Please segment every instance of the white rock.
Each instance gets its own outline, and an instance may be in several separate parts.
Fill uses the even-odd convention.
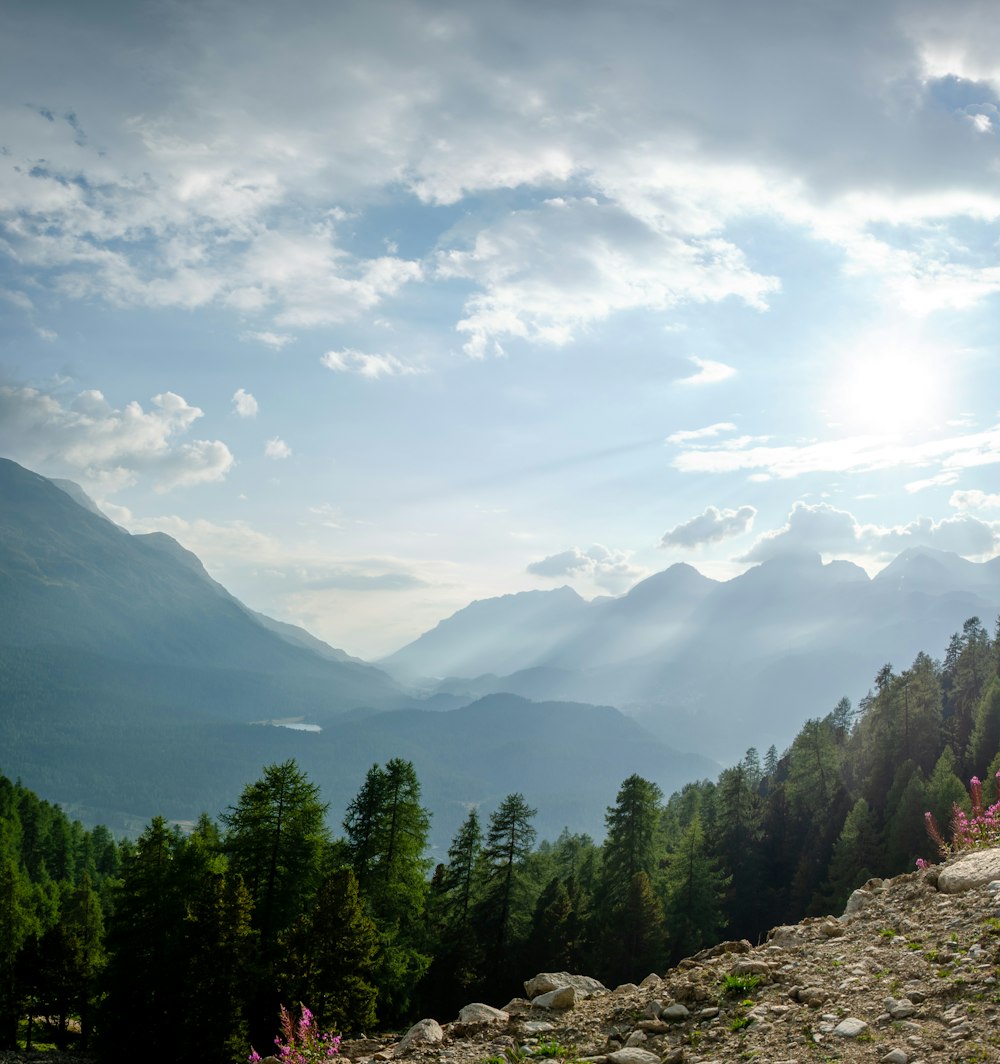
[[[620,1049],[608,1055],[607,1060],[610,1064],[660,1064],[660,1056],[654,1052],[634,1047]]]
[[[673,1003],[662,1010],[660,1014],[661,1019],[668,1022],[682,1022],[688,1018],[690,1013],[687,1007],[681,1003]]]
[[[893,1048],[881,1058],[882,1064],[908,1064],[909,1058],[906,1052],[898,1048]]]
[[[659,975],[655,973],[651,973],[645,977],[640,984],[640,988],[654,988],[659,986],[663,981]]]
[[[576,975],[565,972],[540,973],[524,983],[527,998],[533,999],[539,995],[565,987],[572,987],[577,990],[581,998],[587,997],[597,991],[607,989],[598,980],[588,976]]]
[[[532,1006],[556,1009],[567,1009],[575,1006],[577,999],[577,989],[572,986],[564,986],[532,998]]]
[[[469,1003],[461,1009],[458,1018],[458,1022],[464,1024],[505,1022],[509,1021],[509,1013],[483,1003]]]
[[[442,1042],[444,1038],[444,1031],[438,1022],[430,1018],[426,1018],[413,1025],[395,1048],[394,1055],[400,1056],[413,1046],[433,1044]]]
[[[848,1017],[837,1024],[832,1033],[840,1037],[855,1039],[868,1030],[869,1026],[865,1021],[852,1017]]]
[[[988,849],[969,852],[940,870],[937,885],[939,891],[949,894],[960,893],[968,890],[986,886],[995,880],[1000,879],[1000,849]]]

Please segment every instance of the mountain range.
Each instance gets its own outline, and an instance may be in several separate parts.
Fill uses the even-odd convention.
[[[951,553],[912,547],[872,578],[860,567],[842,560],[823,564],[819,555],[793,554],[773,558],[726,582],[709,579],[687,564],[677,564],[637,584],[623,597],[586,602],[570,588],[520,593],[474,602],[377,664],[404,682],[456,697],[507,691],[529,698],[582,699],[617,705],[669,743],[726,761],[739,758],[748,746],[786,745],[806,718],[826,715],[845,695],[855,703],[867,693],[880,666],[907,667],[919,651],[942,647],[971,615],[990,625],[1000,612],[1000,558],[977,564]]]
[[[107,519],[74,484],[50,481],[5,459],[0,464],[0,770],[60,803],[82,820],[134,833],[155,813],[180,821],[223,810],[267,763],[294,757],[319,785],[336,824],[372,764],[398,755],[413,761],[433,816],[432,843],[440,850],[474,804],[492,810],[508,792],[520,789],[537,811],[540,836],[554,837],[564,826],[600,835],[605,810],[625,776],[640,770],[667,790],[718,770],[711,760],[677,752],[612,707],[544,700],[538,704],[512,695],[418,698],[384,672],[322,642],[303,630],[255,613],[212,580],[196,557],[165,534],[131,535]]]

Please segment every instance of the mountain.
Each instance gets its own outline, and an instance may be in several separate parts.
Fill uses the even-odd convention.
[[[565,702],[539,704],[511,695],[438,694],[426,700],[401,687],[384,672],[323,643],[304,630],[251,611],[208,575],[198,558],[162,532],[133,536],[103,516],[75,484],[50,481],[7,460],[0,464],[0,770],[45,793],[83,821],[135,833],[156,813],[181,821],[222,811],[267,764],[294,756],[320,787],[336,825],[371,764],[399,756],[413,760],[433,814],[433,846],[444,849],[472,804],[490,811],[509,792],[520,789],[537,809],[541,835],[555,837],[564,826],[601,835],[604,812],[625,776],[642,771],[668,792],[699,776],[716,774],[717,764],[679,753],[614,708]],[[460,624],[485,633],[499,616],[533,614],[536,628],[567,637],[589,605],[568,589],[553,596],[534,594],[468,607]],[[531,631],[510,640],[521,656],[530,649]],[[472,635],[463,646],[464,662],[477,661]]]
[[[942,646],[970,615],[989,623],[1000,613],[1000,559],[977,564],[950,553],[921,548],[905,551],[873,579],[849,561],[822,562],[817,554],[779,555],[724,583],[707,579],[690,566],[676,565],[637,584],[626,596],[574,605],[573,624],[559,628],[533,624],[532,617],[545,616],[545,595],[552,596],[552,611],[564,607],[567,589],[476,602],[475,629],[468,628],[463,610],[380,663],[391,672],[404,660],[411,675],[439,676],[434,690],[479,697],[490,692],[509,691],[533,699],[568,699],[611,704],[630,713],[671,746],[694,750],[724,762],[738,758],[749,745],[785,747],[806,717],[826,715],[844,695],[856,703],[871,687],[877,670],[888,661],[904,669],[923,648]],[[466,652],[473,641],[476,655]]]

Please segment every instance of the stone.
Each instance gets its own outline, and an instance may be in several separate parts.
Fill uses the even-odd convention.
[[[908,998],[896,999],[889,997],[885,999],[885,1007],[890,1017],[895,1020],[902,1020],[914,1015],[917,1010],[913,1003]]]
[[[507,1012],[482,1003],[469,1003],[461,1009],[457,1021],[462,1024],[493,1023],[507,1023],[510,1017]]]
[[[661,1064],[660,1056],[656,1053],[636,1047],[618,1049],[607,1056],[608,1064]]]
[[[526,995],[529,999],[533,999],[540,995],[565,987],[572,987],[576,989],[581,999],[591,995],[597,991],[602,991],[606,989],[598,980],[588,976],[576,975],[565,972],[555,972],[553,973],[540,973],[524,983]]]
[[[659,987],[663,981],[661,977],[655,973],[651,973],[645,977],[639,985],[642,989]]]
[[[690,1015],[689,1009],[682,1003],[676,1002],[667,1006],[661,1011],[660,1018],[665,1021],[673,1023],[682,1022],[688,1019]]]
[[[850,895],[841,920],[851,917],[860,911],[872,898],[872,893],[862,888],[858,888]]]
[[[554,1009],[567,1009],[573,1007],[577,1002],[577,989],[572,986],[564,986],[532,998],[532,1006]]]
[[[394,1055],[400,1056],[412,1047],[441,1043],[444,1039],[444,1031],[438,1022],[430,1018],[425,1018],[410,1028],[395,1048]]]
[[[625,1047],[630,1048],[643,1046],[647,1040],[647,1035],[643,1030],[637,1029],[630,1034],[626,1040]]]
[[[832,1033],[837,1036],[845,1038],[855,1039],[869,1030],[869,1026],[865,1021],[852,1017],[848,1017],[837,1024]]]
[[[626,994],[631,994],[637,992],[639,988],[638,988],[637,984],[631,983],[624,983],[615,987],[613,993],[620,996]]]
[[[829,993],[825,988],[814,986],[799,988],[796,996],[798,1001],[802,1002],[810,1007],[817,1008],[824,1004],[829,998]]]
[[[1000,849],[988,849],[968,852],[941,869],[938,876],[938,890],[947,894],[961,893],[968,890],[986,886],[1000,877]]]
[[[803,940],[800,928],[796,926],[783,925],[772,929],[768,932],[767,940],[770,945],[781,948],[789,948],[801,944]]]
[[[546,1021],[536,1020],[530,1020],[523,1023],[522,1028],[526,1035],[536,1035],[550,1032],[555,1029],[553,1024]]]
[[[893,1048],[880,1058],[882,1064],[908,1064],[909,1058],[906,1052],[899,1048]]]

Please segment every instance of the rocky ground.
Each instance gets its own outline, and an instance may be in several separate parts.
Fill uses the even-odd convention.
[[[417,1064],[513,1064],[544,1059],[602,1064],[688,1064],[750,1060],[771,1064],[804,1064],[809,1061],[882,1062],[889,1064],[1000,1062],[1000,850],[975,852],[941,866],[884,881],[874,879],[854,894],[843,916],[808,919],[797,925],[772,929],[765,944],[754,947],[747,941],[723,943],[683,961],[675,968],[611,990],[559,973],[529,982],[526,998],[513,1000],[501,1010],[471,1005],[450,1025],[424,1021],[398,1043],[369,1040],[344,1044],[342,1053],[358,1064],[405,1058]]]

